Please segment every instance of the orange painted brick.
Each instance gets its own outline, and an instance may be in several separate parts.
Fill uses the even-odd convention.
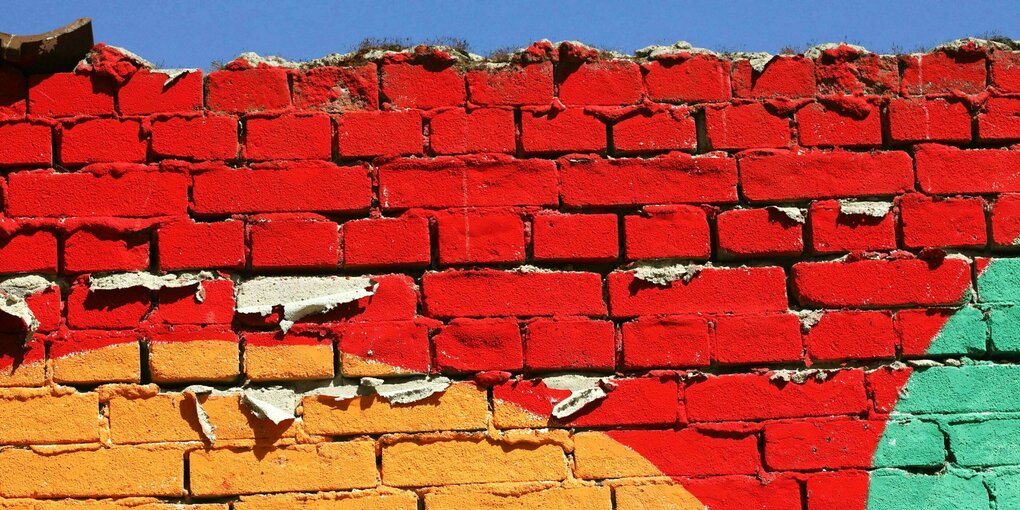
[[[310,336],[286,335],[275,333],[259,333],[245,335],[244,366],[245,373],[249,379],[259,381],[324,379],[333,378],[333,351],[331,343]]]
[[[485,391],[470,383],[458,383],[450,386],[445,392],[437,393],[420,401],[404,405],[393,405],[376,396],[359,397],[349,400],[339,401],[331,397],[306,397],[303,401],[305,431],[311,434],[333,436],[403,432],[418,432],[464,430],[482,430],[486,428],[488,405]]]
[[[149,370],[153,383],[174,383],[198,381],[225,382],[236,379],[239,374],[239,343],[234,333],[207,334],[202,332],[159,335],[149,340]]]
[[[98,420],[99,400],[96,393],[72,393],[64,395],[55,395],[46,390],[11,390],[0,393],[0,413],[9,424],[0,429],[0,444],[46,444],[95,442],[99,440]]]
[[[425,494],[425,507],[429,510],[460,510],[466,508],[485,508],[491,510],[515,510],[526,509],[563,510],[609,510],[613,507],[609,488],[604,486],[549,487],[548,484],[529,483],[525,484],[502,484],[453,486],[436,489]]]
[[[0,466],[4,466],[4,476],[0,477],[0,496],[42,498],[75,497],[89,498],[102,497],[153,496],[179,497],[184,495],[184,447],[163,444],[132,447],[113,447],[61,448],[45,452],[23,449],[0,450]]]
[[[575,463],[575,476],[586,479],[598,479],[628,477],[661,476],[660,470],[653,464],[635,451],[611,438],[602,432],[581,432],[573,435]]]
[[[94,332],[87,332],[89,338],[54,343],[50,353],[52,378],[55,382],[66,384],[94,384],[118,382],[139,382],[141,378],[141,354],[140,345],[136,337]]]
[[[231,506],[235,510],[277,510],[283,508],[299,510],[418,510],[418,497],[414,492],[389,489],[380,490],[360,491],[341,493],[291,494],[243,496]]]
[[[378,483],[374,442],[366,440],[325,443],[315,445],[295,445],[267,451],[263,449],[217,449],[192,451],[189,456],[191,493],[198,497],[220,496],[269,492],[322,491],[375,487]]]
[[[503,444],[479,435],[418,442],[412,439],[385,446],[382,455],[382,476],[385,484],[398,487],[417,487],[454,484],[564,480],[567,474],[563,448],[556,444]]]
[[[614,488],[615,510],[704,510],[705,505],[678,483],[656,482],[658,483],[648,483],[621,485]]]
[[[132,498],[90,500],[80,500],[70,499],[48,500],[12,499],[0,501],[0,510],[64,510],[68,509],[79,510],[223,510],[229,510],[228,504],[198,504],[188,505],[177,503],[165,503],[153,498]]]

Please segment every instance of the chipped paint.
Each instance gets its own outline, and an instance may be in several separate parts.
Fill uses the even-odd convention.
[[[283,318],[280,322],[280,329],[287,332],[294,323],[305,316],[324,313],[341,304],[348,303],[373,295],[379,285],[367,277],[350,277],[328,276],[317,277],[305,276],[286,276],[284,277],[259,277],[241,282],[237,287],[236,296],[236,312],[243,314],[255,314],[266,316],[272,313],[277,306],[283,308]]]

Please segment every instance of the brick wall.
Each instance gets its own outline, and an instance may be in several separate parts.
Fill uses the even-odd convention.
[[[773,57],[713,54],[678,45],[622,58],[575,44],[536,43],[503,63],[481,62],[444,48],[367,52],[303,64],[244,57],[210,73],[157,70],[129,54],[101,44],[76,71],[36,77],[0,67],[0,368],[0,508],[259,510],[274,508],[411,510],[561,508],[616,510],[681,508],[803,510],[1020,507],[1020,250],[1020,102],[1020,54],[999,43],[969,41],[913,55],[885,56],[844,45]]]

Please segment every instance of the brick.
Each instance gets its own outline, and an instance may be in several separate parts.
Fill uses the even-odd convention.
[[[203,223],[188,221],[176,221],[163,226],[158,229],[159,268],[164,271],[173,271],[187,269],[237,269],[245,267],[245,250],[244,223],[240,221],[230,221]]]
[[[424,266],[429,264],[431,259],[429,221],[425,217],[403,216],[396,218],[371,218],[348,221],[342,225],[344,265],[350,267],[397,266]]]
[[[644,204],[706,203],[731,203],[737,201],[737,172],[735,160],[716,156],[705,156],[672,155],[649,159],[582,159],[561,161],[560,175],[563,200],[565,205],[572,207],[635,205]]]
[[[440,264],[445,265],[523,262],[525,256],[525,226],[520,216],[510,211],[447,210],[437,214],[439,257]]]
[[[911,95],[951,94],[958,91],[967,94],[976,94],[984,90],[986,81],[986,70],[987,60],[984,52],[953,52],[937,51],[919,55],[900,56],[903,93]]]
[[[688,385],[685,392],[688,418],[693,422],[732,420],[750,420],[792,418],[835,415],[855,415],[867,410],[868,404],[864,383],[864,373],[860,370],[844,370],[831,374],[823,382],[811,377],[802,383],[771,380],[767,374],[734,374],[711,376]]]
[[[378,109],[379,98],[377,72],[377,65],[373,62],[355,67],[322,66],[308,69],[293,75],[293,102],[298,109],[314,109],[332,113]]]
[[[213,329],[206,329],[192,332],[183,332],[156,334],[149,338],[149,363],[148,368],[153,382],[169,384],[200,381],[217,382],[227,382],[235,380],[239,375],[238,361],[240,357],[239,342],[235,333],[220,331]]]
[[[8,387],[31,386],[39,387],[44,385],[46,380],[46,356],[44,342],[36,340],[25,343],[23,332],[0,336],[0,387]],[[25,328],[21,324],[18,329]]]
[[[613,488],[615,506],[615,510],[667,510],[672,507],[686,508],[690,507],[695,508],[702,503],[681,484],[673,482],[656,482],[650,481],[646,483],[621,484]]]
[[[795,264],[792,269],[793,287],[800,304],[808,306],[876,308],[894,306],[917,305],[927,306],[959,303],[970,285],[970,266],[968,261],[954,258],[946,258],[940,263],[933,264],[923,260],[911,259],[889,260],[862,260],[850,262],[803,262]]]
[[[171,80],[169,75],[159,72],[152,72],[146,69],[140,69],[117,91],[117,103],[120,113],[126,115],[138,115],[195,111],[203,109],[203,75],[201,70],[191,70]]]
[[[557,444],[533,444],[522,448],[504,444],[482,437],[467,436],[462,438],[419,442],[412,440],[398,442],[384,446],[382,450],[382,480],[387,485],[398,487],[414,487],[471,483],[543,481],[563,480],[567,476],[563,449]]]
[[[532,219],[531,234],[533,246],[533,257],[535,261],[605,262],[614,260],[618,257],[619,247],[616,216],[609,214],[544,214],[536,214]]]
[[[624,216],[624,232],[626,256],[629,260],[672,258],[689,259],[708,259],[711,254],[711,237],[705,210],[697,206],[645,206],[641,215]]]
[[[0,66],[0,115],[11,117],[17,117],[24,116],[27,110],[28,90],[28,81],[20,69],[16,68],[11,65],[5,64]],[[551,91],[551,77],[550,79],[550,93]]]
[[[890,139],[895,142],[970,142],[972,135],[971,116],[966,104],[961,101],[950,101],[944,98],[891,98],[888,105]]]
[[[602,121],[578,107],[541,113],[536,111],[527,111],[522,113],[521,128],[521,145],[524,152],[532,154],[579,152],[595,152],[605,150],[607,146],[606,126]]]
[[[405,374],[424,374],[429,372],[432,361],[430,350],[429,331],[425,324],[411,321],[380,321],[378,322],[356,322],[343,326],[339,331],[340,368],[345,377],[381,377]]]
[[[667,287],[637,280],[633,271],[614,271],[607,276],[611,316],[623,318],[645,315],[670,314],[787,311],[785,274],[781,267],[754,267],[750,268],[704,268],[687,282],[680,280],[671,282]]]
[[[206,80],[206,105],[209,110],[229,112],[244,112],[279,109],[290,107],[290,91],[287,69],[266,67],[236,71],[232,70],[215,71],[209,74]]]
[[[329,379],[333,377],[333,347],[331,342],[310,334],[273,332],[249,333],[244,336],[245,345],[243,359],[244,372],[248,378],[254,381],[273,381],[319,379]]]
[[[971,477],[953,472],[938,475],[914,473],[898,470],[883,470],[877,472],[871,477],[868,492],[868,508],[885,509],[899,508],[906,501],[932,502],[951,501],[965,502],[961,508],[976,509],[983,509],[990,504],[988,490],[983,481],[983,477]]]
[[[989,420],[973,423],[960,423],[949,425],[948,430],[950,446],[954,459],[962,466],[974,467],[1017,464],[1017,453],[1008,448],[1003,448],[1003,444],[1007,444],[1015,438],[1019,425],[1018,420],[992,416]]]
[[[732,78],[735,95],[739,97],[759,97],[763,98],[778,97],[782,98],[791,97],[805,97],[814,96],[816,92],[815,65],[813,61],[801,56],[773,56],[762,71],[754,71],[748,60],[738,60],[733,62]]]
[[[354,212],[368,210],[372,200],[371,182],[367,168],[362,166],[343,167],[324,162],[305,162],[286,164],[274,169],[214,169],[194,176],[193,196],[194,210],[197,214],[220,214],[274,212]]]
[[[892,211],[892,204],[879,202],[864,204],[875,207],[879,214],[884,209],[884,215],[874,216],[870,214],[850,214],[857,212],[852,209],[845,210],[839,201],[827,200],[811,203],[809,217],[812,245],[812,249],[818,253],[836,253],[860,251],[891,250],[896,248],[896,223]]]
[[[534,64],[522,65],[512,64],[506,67],[481,69],[468,71],[466,75],[467,85],[472,104],[509,106],[518,105],[549,105],[553,100],[553,65],[549,61]]]
[[[408,491],[396,491],[392,489],[383,489],[379,491],[367,490],[345,493],[323,493],[312,495],[299,493],[281,494],[267,494],[247,496],[241,496],[239,500],[231,504],[233,509],[240,510],[271,510],[281,508],[316,510],[320,509],[337,510],[415,510],[418,504],[418,498],[415,493]]]
[[[20,122],[0,124],[0,137],[5,141],[0,147],[0,166],[5,167],[30,166],[50,166],[52,162],[52,128],[48,126]]]
[[[435,345],[438,368],[445,373],[457,373],[496,370],[512,371],[520,369],[523,365],[523,342],[519,325],[515,319],[466,319],[458,318],[450,321],[433,339]]]
[[[901,347],[902,355],[906,357],[920,357],[944,355],[977,355],[985,352],[988,341],[987,337],[989,328],[982,310],[971,306],[957,309],[918,309],[898,311],[894,317],[894,325]]]
[[[151,302],[150,291],[141,287],[113,290],[89,290],[87,277],[80,277],[73,285],[67,299],[67,321],[70,326],[81,329],[127,329],[135,327],[149,311]]]
[[[115,232],[97,228],[98,229],[81,229],[70,234],[64,241],[64,260],[63,271],[73,273],[115,271],[141,271],[149,268],[149,249],[150,235],[147,231],[135,232]]]
[[[542,379],[513,380],[493,387],[493,424],[499,429],[513,429],[555,427],[610,427],[656,425],[676,425],[683,406],[678,402],[679,390],[676,381],[654,377],[616,378],[611,381],[616,386],[602,399],[569,417],[559,419],[552,416],[554,403],[562,401],[570,396],[570,390],[552,388]]]
[[[894,332],[891,313],[884,311],[830,311],[823,314],[804,337],[808,357],[815,361],[829,361],[883,359],[895,358],[896,354],[897,338]]]
[[[337,223],[316,218],[304,217],[278,217],[260,216],[248,225],[251,247],[251,267],[255,270],[311,269],[335,269],[339,263],[339,232]]]
[[[268,492],[307,492],[375,487],[378,483],[375,462],[374,441],[356,440],[357,441],[324,443],[315,445],[293,445],[268,451],[224,449],[198,450],[189,453],[191,493],[199,497],[219,496]]]
[[[719,150],[735,150],[755,148],[788,147],[791,143],[791,131],[789,119],[770,113],[762,103],[752,102],[742,104],[712,105],[705,108],[705,122],[706,130],[712,149]]]
[[[978,138],[983,141],[1010,141],[1020,139],[1020,100],[1011,98],[990,98],[983,104],[983,111],[977,116],[978,126]]]
[[[97,445],[74,450],[65,450],[58,453],[37,452],[29,449],[11,449],[0,452],[0,463],[10,470],[0,481],[0,495],[8,497],[46,498],[67,497],[85,498],[143,496],[181,497],[185,495],[183,461],[184,451],[181,447],[162,445],[102,448]]]
[[[692,55],[682,60],[665,59],[642,64],[646,89],[651,100],[658,101],[673,101],[694,103],[729,100],[730,96],[730,62],[711,55]]]
[[[741,184],[744,195],[751,201],[785,201],[810,199],[894,195],[913,189],[914,183],[913,165],[910,156],[901,152],[872,152],[868,153],[805,151],[750,155],[741,159]]]
[[[448,270],[441,272],[426,272],[422,279],[427,314],[434,317],[536,316],[551,315],[605,315],[606,309],[602,297],[602,283],[599,274],[580,272],[508,272],[492,270]]]
[[[233,318],[235,306],[233,281],[227,278],[202,281],[196,286],[177,288],[163,288],[157,292],[157,309],[150,315],[150,321],[176,325],[195,325],[230,324]]]
[[[743,315],[721,316],[714,319],[713,360],[722,364],[758,364],[795,362],[801,360],[803,355],[800,318],[792,314],[779,314],[755,315]]]
[[[422,154],[423,150],[422,119],[420,113],[415,111],[372,111],[368,112],[349,112],[340,116],[337,121],[339,154],[344,157],[361,157]]]
[[[658,368],[679,368],[708,366],[710,359],[710,340],[707,320],[700,318],[670,317],[668,318],[640,318],[636,321],[624,323],[622,329],[622,361],[624,368],[634,370]]]
[[[531,370],[611,370],[615,365],[615,334],[613,322],[579,318],[539,318],[528,322],[527,326],[524,357],[527,368]]]
[[[305,160],[316,159],[329,160],[332,154],[332,127],[330,117],[324,114],[295,114],[276,117],[250,117],[245,122],[245,139],[244,158],[251,160],[264,160],[297,159]]]
[[[460,106],[466,102],[466,86],[464,76],[451,64],[443,63],[420,65],[403,63],[383,64],[380,71],[381,79],[381,89],[383,97],[393,105],[400,108],[421,109],[428,109],[446,106]]]
[[[104,162],[132,162],[141,163],[146,160],[147,144],[139,122],[135,120],[91,119],[72,124],[64,124],[60,131],[59,158],[62,165],[83,165]]]
[[[824,95],[837,94],[862,94],[889,95],[899,90],[900,76],[897,57],[893,55],[880,55],[862,51],[842,43],[836,47],[825,50],[815,59],[815,73],[819,93]]]
[[[558,97],[566,105],[623,105],[637,103],[642,97],[643,87],[640,69],[636,63],[625,60],[601,60],[577,64],[561,62],[557,72]]]
[[[798,510],[800,506],[800,485],[795,477],[781,474],[770,478],[768,482],[763,482],[756,476],[723,476],[684,480],[684,486],[699,498],[699,504],[715,510],[736,510],[748,508],[767,508],[771,510]]]
[[[869,473],[865,471],[840,470],[832,472],[822,472],[811,475],[807,480],[808,510],[851,510],[859,508],[866,508],[868,503],[868,495]]]
[[[820,146],[873,147],[882,146],[882,126],[881,117],[878,107],[866,103],[861,98],[849,108],[839,104],[811,103],[797,111],[796,119],[801,146]]]
[[[304,318],[301,322],[324,323],[342,321],[390,321],[411,320],[417,317],[418,288],[414,280],[409,276],[398,274],[371,276],[372,280],[378,284],[374,295],[346,304],[341,304],[331,311],[318,315],[311,315]]]
[[[611,508],[610,491],[608,487],[585,486],[544,488],[530,485],[499,485],[476,487],[472,485],[448,487],[427,492],[424,497],[426,508],[437,510],[454,510],[476,506],[497,510],[510,510],[520,508],[541,508],[551,510],[565,510],[569,509],[588,510],[605,510]]]
[[[1020,52],[1012,51],[994,51],[991,56],[990,77],[990,81],[993,87],[1001,92],[1012,93],[1020,92]]]
[[[896,411],[911,414],[934,414],[1014,412],[1020,405],[1020,401],[1017,397],[1017,369],[1010,365],[989,364],[985,365],[944,366],[914,371],[910,378],[908,394],[902,395],[896,405]]]
[[[172,117],[153,121],[151,129],[151,150],[157,157],[169,157],[193,160],[234,160],[238,153],[238,120],[234,117],[218,115],[211,115],[203,117]]]
[[[1020,192],[1020,178],[1013,169],[1020,163],[1020,152],[996,149],[985,149],[963,150],[952,147],[937,145],[923,145],[917,148],[915,155],[918,182],[924,192],[932,194],[987,193],[999,193]],[[967,168],[967,172],[960,172],[959,168]]]
[[[453,154],[483,152],[494,152],[513,153],[516,148],[516,130],[513,111],[493,108],[483,108],[469,111],[458,109],[452,109],[439,113],[430,120],[430,146],[436,154]]]
[[[361,396],[348,400],[339,401],[330,397],[305,397],[302,404],[305,429],[310,434],[333,436],[348,436],[352,435],[466,430],[485,430],[488,413],[488,404],[485,391],[470,383],[458,383],[450,386],[444,391],[407,405],[393,405],[377,396]]]
[[[615,478],[629,476],[698,476],[728,474],[752,474],[761,467],[755,437],[751,435],[716,436],[690,427],[677,430],[613,430],[606,432],[604,437],[600,432],[579,432],[574,435],[575,453],[575,475],[584,479]],[[636,463],[620,462],[620,455],[612,448],[606,448],[607,440],[619,443],[616,447],[630,448],[652,463],[655,474],[637,471],[627,465]]]
[[[559,200],[557,170],[554,162],[538,160],[516,160],[508,157],[488,158],[456,158],[443,157],[427,160],[399,160],[383,164],[379,168],[379,190],[382,209],[470,207],[530,205],[540,206],[557,204]]]
[[[21,232],[0,238],[0,273],[38,272],[47,273],[56,273],[58,264],[58,243],[56,237],[53,233],[39,230]]]
[[[12,445],[78,443],[99,442],[99,431],[96,419],[99,402],[97,393],[71,393],[64,395],[56,395],[39,391],[32,395],[6,394],[0,393],[0,410],[6,418],[17,425],[5,428],[0,434],[0,444]]]
[[[1005,247],[1015,246],[1020,238],[1020,195],[1012,194],[1003,194],[997,198],[991,208],[991,229],[993,242],[996,246]]]
[[[114,108],[113,84],[101,78],[87,75],[66,72],[46,75],[29,76],[28,103],[29,112],[33,115],[56,117],[70,117],[84,115],[113,115]]]
[[[641,113],[626,118],[612,125],[613,143],[615,151],[628,153],[637,152],[680,150],[693,151],[697,146],[697,139],[695,121],[686,111],[679,109],[671,109],[663,112],[653,113]]]
[[[986,245],[986,226],[983,200],[979,198],[955,198],[935,199],[917,194],[908,194],[899,198],[900,217],[902,224],[903,243],[909,248],[934,247],[979,247]]]
[[[739,209],[722,212],[716,216],[719,256],[735,258],[795,256],[803,253],[803,218],[791,217],[786,210],[778,208],[765,208],[761,209]],[[801,214],[798,208],[795,216]]]
[[[138,334],[129,332],[105,331],[72,331],[51,344],[49,354],[52,380],[60,384],[96,385],[110,383],[139,383],[141,379],[141,352]]]

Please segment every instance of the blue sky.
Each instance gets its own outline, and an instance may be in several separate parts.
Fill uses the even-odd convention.
[[[355,2],[316,0],[271,1],[257,0],[78,0],[3,0],[4,15],[0,22],[1,32],[26,34],[42,32],[84,16],[93,18],[96,40],[128,48],[163,67],[208,67],[213,60],[226,61],[245,50],[307,60],[333,52],[351,51],[364,38],[396,38],[421,41],[449,36],[466,40],[473,52],[485,55],[496,48],[524,46],[537,39],[580,40],[599,47],[628,52],[647,45],[684,40],[715,50],[777,52],[786,46],[803,50],[814,43],[845,40],[879,52],[916,50],[963,36],[996,33],[1020,39],[1020,5],[1015,1],[900,1],[880,0],[831,2],[822,0],[777,2],[742,0],[711,2],[626,0],[615,2],[601,0],[505,1],[476,0]]]

